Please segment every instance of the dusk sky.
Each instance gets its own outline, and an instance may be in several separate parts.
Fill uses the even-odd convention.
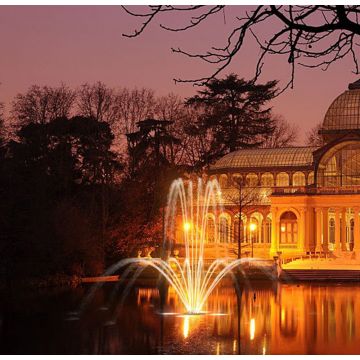
[[[125,13],[120,7],[105,6],[0,6],[0,101],[4,101],[8,109],[11,101],[17,93],[26,91],[31,84],[48,85],[58,85],[62,82],[75,87],[87,82],[101,81],[110,86],[129,87],[146,87],[154,89],[159,96],[171,91],[184,97],[193,95],[197,89],[188,84],[174,84],[173,78],[190,78],[208,75],[212,70],[202,62],[172,53],[170,47],[180,47],[186,50],[205,50],[211,45],[222,45],[232,25],[231,17],[239,14],[245,9],[241,6],[233,6],[227,7],[224,20],[224,14],[218,14],[199,29],[180,33],[168,33],[153,24],[139,38],[131,39],[123,37],[122,33],[134,30],[138,21]],[[272,103],[275,113],[283,115],[289,122],[297,124],[303,139],[306,131],[323,119],[326,110],[334,98],[347,88],[348,83],[357,80],[357,76],[352,73],[353,68],[350,57],[330,67],[328,71],[297,68],[294,90],[289,89]],[[249,37],[247,45],[243,52],[223,74],[234,72],[241,77],[249,78],[254,74],[258,46]],[[284,59],[268,58],[261,80],[280,79],[283,85],[289,78],[289,67]],[[169,25],[181,21],[168,16],[164,21]],[[262,28],[264,34],[272,29]]]

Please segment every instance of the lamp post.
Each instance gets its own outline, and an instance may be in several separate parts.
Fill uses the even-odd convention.
[[[253,236],[253,232],[255,231],[257,227],[255,223],[250,223],[250,230],[251,246],[251,255],[252,259],[254,256],[254,251]]]

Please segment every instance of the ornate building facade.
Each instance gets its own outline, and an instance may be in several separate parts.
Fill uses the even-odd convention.
[[[209,168],[208,177],[217,179],[220,183],[224,208],[220,215],[208,214],[207,233],[207,243],[217,242],[235,250],[239,241],[243,253],[249,252],[254,256],[269,258],[281,252],[282,256],[289,257],[313,253],[332,253],[336,256],[360,257],[360,80],[349,85],[348,89],[334,100],[328,109],[319,132],[325,145],[319,147],[301,147],[248,149],[232,152],[220,159]]]

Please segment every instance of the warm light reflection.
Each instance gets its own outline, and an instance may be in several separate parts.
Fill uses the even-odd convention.
[[[286,229],[285,225],[281,225],[281,232],[284,233]]]
[[[272,354],[306,353],[311,345],[315,354],[342,353],[358,353],[360,338],[360,334],[357,330],[356,322],[360,313],[360,286],[353,287],[327,286],[296,286],[277,283],[276,293],[271,285],[257,292],[256,303],[252,296],[255,289],[249,290],[245,288],[241,298],[241,304],[242,310],[240,319],[237,318],[238,303],[239,299],[235,290],[229,282],[229,286],[218,287],[209,297],[206,304],[207,313],[203,316],[184,314],[182,302],[173,288],[169,287],[165,299],[165,305],[162,310],[169,316],[164,323],[164,343],[171,343],[174,338],[172,332],[174,328],[168,325],[176,323],[177,337],[185,343],[194,338],[203,353],[210,349],[210,343],[213,354],[237,354],[240,349],[242,353]],[[159,336],[159,317],[153,314],[160,310],[149,305],[156,304],[159,297],[158,288],[151,289],[139,289],[138,293],[140,297],[137,311],[131,315],[140,317],[146,329],[151,329],[152,336]],[[240,347],[239,340],[235,338],[238,333],[246,335],[241,337],[244,344]],[[309,316],[310,311],[317,316]],[[328,316],[328,321],[324,321],[324,316]],[[305,335],[312,331],[311,336]]]
[[[190,319],[189,316],[184,316],[183,327],[183,335],[185,340],[188,337],[189,333],[189,323]]]
[[[257,227],[255,223],[250,223],[250,231],[253,232],[255,231]]]
[[[253,317],[250,321],[250,340],[253,340],[255,337],[255,320]]]

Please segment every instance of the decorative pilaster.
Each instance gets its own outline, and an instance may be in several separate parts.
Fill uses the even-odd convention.
[[[355,207],[354,210],[354,246],[353,251],[355,251],[356,255],[360,254],[360,224],[359,213],[360,209],[357,207]]]
[[[324,252],[328,252],[328,231],[329,227],[328,212],[329,209],[327,208],[323,208],[323,248]]]
[[[277,216],[277,209],[275,208],[271,208],[272,219],[271,228],[271,247],[270,251],[272,256],[273,256],[277,255],[278,247],[278,238],[279,234],[278,230],[279,226]]]
[[[342,208],[341,225],[341,249],[342,251],[346,251],[346,229],[346,208]]]
[[[341,242],[340,224],[340,210],[339,208],[335,208],[335,250],[336,252],[340,252],[341,250],[341,245],[340,240]]]
[[[316,218],[316,243],[315,252],[320,252],[322,251],[321,238],[322,233],[321,224],[321,217],[322,213],[321,212],[321,208],[315,208]]]

